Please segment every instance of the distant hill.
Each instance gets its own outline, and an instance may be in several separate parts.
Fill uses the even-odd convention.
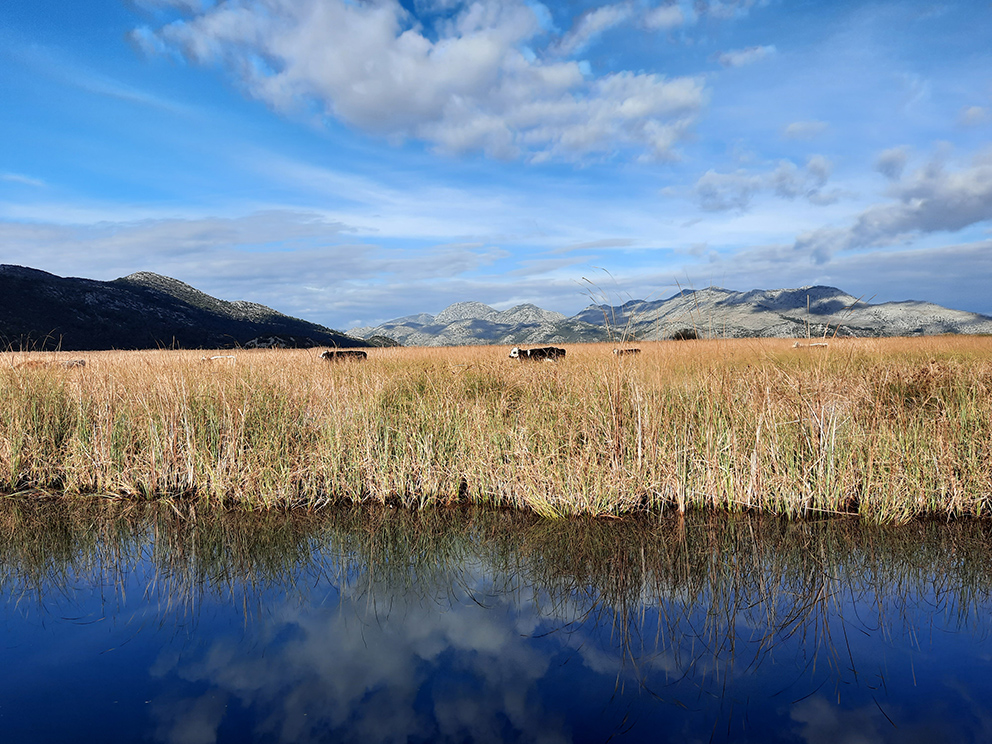
[[[358,337],[387,336],[405,345],[424,346],[590,342],[621,339],[658,340],[688,335],[703,338],[779,337],[857,336],[861,337],[954,334],[992,334],[992,317],[945,308],[931,303],[912,301],[868,304],[834,287],[814,286],[801,288],[739,292],[715,287],[680,291],[668,299],[655,301],[633,300],[618,306],[591,305],[571,318],[530,305],[523,305],[501,312],[481,303],[469,302],[454,304],[435,317],[424,313],[389,321],[378,326],[352,329],[349,333]]]
[[[292,346],[369,346],[367,342],[316,324],[285,315],[262,305],[245,301],[227,302],[210,296],[182,282],[152,273],[141,272],[108,282],[77,278],[64,278],[35,269],[0,264],[0,348],[38,350],[58,348],[68,350],[133,349],[168,347],[189,348],[230,348],[249,345],[256,339],[276,336]]]

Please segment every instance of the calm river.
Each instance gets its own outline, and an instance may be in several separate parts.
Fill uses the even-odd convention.
[[[552,523],[509,512],[352,510],[302,514],[193,514],[167,507],[0,500],[0,741],[9,742],[504,742],[927,742],[992,742],[992,525],[927,523],[884,529],[846,520],[800,523],[727,515]]]

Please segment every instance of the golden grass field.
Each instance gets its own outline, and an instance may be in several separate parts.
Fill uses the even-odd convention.
[[[143,351],[7,354],[0,357],[0,493],[44,492],[187,500],[199,505],[314,508],[333,502],[371,501],[418,507],[464,501],[526,509],[548,517],[577,515],[620,516],[634,512],[700,509],[759,510],[796,517],[855,512],[872,521],[897,522],[924,516],[986,516],[992,506],[992,338],[956,336],[906,339],[833,339],[826,348],[792,348],[793,339],[642,342],[640,354],[617,359],[608,344],[566,345],[568,357],[557,364],[508,360],[509,347],[409,348],[370,349],[368,362],[325,362],[317,350]],[[79,358],[86,367],[17,366],[26,361],[56,362]],[[203,363],[201,357],[215,353],[236,356]]]

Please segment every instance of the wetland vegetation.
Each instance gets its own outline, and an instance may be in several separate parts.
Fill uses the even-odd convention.
[[[84,369],[16,368],[15,362],[58,355],[7,354],[0,372],[0,491],[8,493],[95,494],[206,507],[235,505],[260,509],[366,502],[419,507],[459,503],[518,508],[546,517],[607,516],[705,509],[764,512],[795,517],[854,513],[874,522],[902,522],[919,517],[987,516],[992,499],[992,338],[959,336],[909,339],[832,339],[826,348],[793,348],[790,339],[650,342],[636,355],[617,357],[606,344],[575,345],[559,363],[524,364],[508,359],[502,347],[372,349],[367,362],[327,363],[310,350],[239,351],[235,359],[201,363],[202,351],[88,352]]]

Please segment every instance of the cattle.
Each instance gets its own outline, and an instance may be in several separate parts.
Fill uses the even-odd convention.
[[[334,349],[326,350],[320,354],[320,358],[329,361],[356,360],[367,360],[367,352],[357,349]]]
[[[214,355],[212,356],[207,356],[201,357],[201,363],[211,363],[219,360],[223,360],[231,364],[236,364],[236,355]]]
[[[555,361],[565,357],[566,353],[565,349],[553,347],[547,347],[528,349],[521,349],[514,347],[509,354],[509,358],[524,360]]]
[[[631,355],[640,353],[640,348],[613,348],[613,354],[619,356]]]

